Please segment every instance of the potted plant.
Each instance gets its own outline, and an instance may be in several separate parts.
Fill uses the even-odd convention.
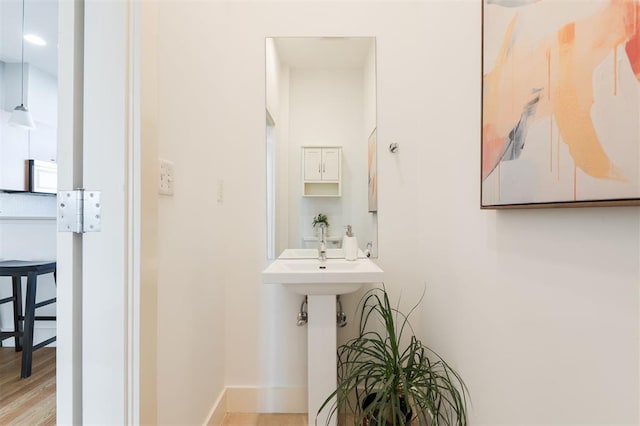
[[[313,217],[312,226],[316,232],[316,234],[319,234],[319,225],[323,224],[325,228],[325,236],[328,235],[328,231],[329,225],[328,219],[326,215],[322,213],[318,213],[317,215]]]
[[[407,316],[391,306],[388,295],[384,288],[374,288],[365,294],[359,304],[360,313],[359,335],[338,348],[338,384],[336,389],[324,402],[318,411],[329,408],[331,418],[344,408],[353,416],[354,425],[435,425],[467,425],[467,404],[468,390],[459,374],[455,371],[435,352],[423,344],[413,333]]]

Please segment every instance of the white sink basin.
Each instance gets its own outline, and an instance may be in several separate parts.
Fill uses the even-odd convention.
[[[265,284],[282,284],[295,293],[309,295],[336,295],[354,292],[367,283],[377,283],[383,281],[383,271],[368,258],[360,258],[353,261],[348,261],[344,259],[328,259],[323,262],[317,259],[294,258],[296,259],[278,258],[262,272],[262,279]]]

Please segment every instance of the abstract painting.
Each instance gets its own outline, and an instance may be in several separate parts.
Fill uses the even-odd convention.
[[[377,148],[376,129],[374,129],[368,139],[368,212],[377,212]]]
[[[640,0],[483,0],[482,85],[481,208],[564,207],[598,205],[640,205]]]

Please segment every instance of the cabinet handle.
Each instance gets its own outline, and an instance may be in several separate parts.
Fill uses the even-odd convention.
[[[325,163],[323,163],[322,166],[322,172],[324,173],[326,171],[325,168]]]
[[[321,171],[321,165],[319,162],[318,169],[319,174]]]

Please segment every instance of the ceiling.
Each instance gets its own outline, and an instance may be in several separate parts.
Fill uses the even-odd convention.
[[[25,0],[25,34],[34,34],[39,36],[47,42],[47,46],[37,46],[25,41],[24,46],[24,61],[29,63],[54,76],[57,76],[57,60],[58,0]],[[18,64],[21,60],[22,0],[0,0],[0,61]]]
[[[355,69],[363,67],[371,46],[375,43],[375,38],[371,37],[275,37],[274,42],[281,62],[288,65],[292,68],[328,68]]]
[[[371,37],[277,37],[275,42],[281,61],[294,68],[318,67],[329,68],[358,68],[362,66],[371,46],[376,40]],[[25,41],[24,46],[25,50],[24,55],[25,62],[31,64],[52,75],[57,77],[57,66],[58,0],[25,0],[25,34],[36,34],[47,41],[47,46],[37,46]],[[0,0],[0,61],[19,64],[21,52],[22,0]]]

